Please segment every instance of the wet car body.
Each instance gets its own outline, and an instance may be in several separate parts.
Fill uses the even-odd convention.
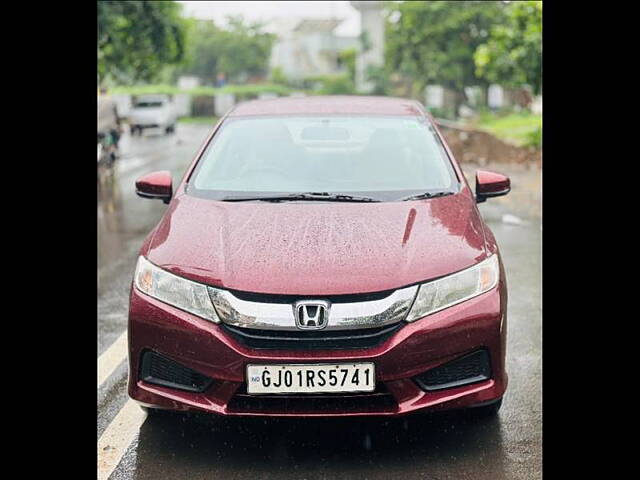
[[[351,328],[348,316],[332,330],[299,331],[291,314],[291,324],[250,324],[264,319],[241,315],[216,323],[151,297],[132,284],[129,314],[129,396],[146,406],[179,410],[196,410],[225,415],[322,416],[399,415],[419,411],[492,405],[500,401],[508,385],[505,364],[507,293],[505,276],[495,239],[477,209],[478,196],[471,190],[443,138],[434,126],[459,182],[455,194],[435,198],[369,203],[329,202],[225,202],[189,192],[189,180],[209,142],[215,141],[217,131],[228,118],[273,115],[377,114],[420,117],[424,122],[433,122],[418,103],[409,100],[371,97],[327,97],[318,99],[286,99],[252,102],[235,107],[214,129],[173,194],[165,216],[145,240],[139,255],[161,270],[202,285],[231,302],[230,310],[262,305],[284,312],[299,300],[327,302],[334,312],[375,308],[382,312]],[[340,365],[370,363],[375,366],[375,389],[366,392],[249,394],[248,390],[249,365]],[[406,321],[420,285],[466,270],[493,256],[498,259],[499,277],[490,290],[410,322]]]

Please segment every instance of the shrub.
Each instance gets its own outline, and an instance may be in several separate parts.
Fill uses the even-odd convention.
[[[289,82],[281,67],[275,67],[270,71],[271,82],[273,82],[273,84],[282,85],[287,85],[290,83]]]
[[[341,74],[337,75],[323,75],[308,77],[304,79],[304,86],[307,88],[312,88],[317,93],[324,95],[328,95],[351,94],[355,93],[354,83],[348,74]]]
[[[182,90],[175,86],[162,84],[156,85],[143,85],[124,87],[114,87],[110,93],[117,94],[142,95],[145,94],[171,94],[185,93],[197,96],[213,96],[220,93],[227,93],[234,94],[239,99],[257,98],[261,93],[275,93],[279,95],[286,95],[290,93],[290,88],[283,85],[271,84],[228,85],[219,88],[203,86],[188,90]]]
[[[373,83],[373,89],[370,94],[377,95],[388,95],[391,88],[391,85],[388,72],[386,71],[384,67],[370,65],[367,69],[366,74],[367,80]]]
[[[432,107],[428,106],[426,108],[429,113],[435,118],[439,118],[444,119],[447,117],[447,113],[445,109],[436,107]]]
[[[115,94],[141,95],[150,94],[167,94],[172,95],[181,92],[179,88],[175,86],[166,84],[151,84],[149,85],[123,86],[110,88],[110,93]]]
[[[539,148],[541,148],[542,144],[542,127],[538,126],[536,129],[528,134],[525,142],[525,146]]]

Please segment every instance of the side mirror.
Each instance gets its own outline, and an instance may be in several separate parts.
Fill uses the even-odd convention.
[[[154,199],[161,199],[166,205],[170,202],[172,195],[172,177],[170,171],[158,171],[140,177],[136,182],[136,193],[139,197]]]
[[[476,202],[479,203],[485,202],[487,198],[500,196],[508,194],[511,190],[509,177],[501,174],[488,171],[478,170],[476,173]]]

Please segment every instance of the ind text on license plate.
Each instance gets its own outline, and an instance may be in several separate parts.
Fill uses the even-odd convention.
[[[268,365],[247,365],[247,393],[252,394],[281,393],[318,393],[341,392],[370,392],[375,390],[375,368],[373,363],[351,363],[347,364],[290,364]]]

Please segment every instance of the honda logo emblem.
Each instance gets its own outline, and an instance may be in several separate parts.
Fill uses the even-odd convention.
[[[322,329],[327,326],[330,308],[330,304],[328,301],[316,300],[302,300],[297,302],[293,306],[294,314],[296,325],[299,329]]]

